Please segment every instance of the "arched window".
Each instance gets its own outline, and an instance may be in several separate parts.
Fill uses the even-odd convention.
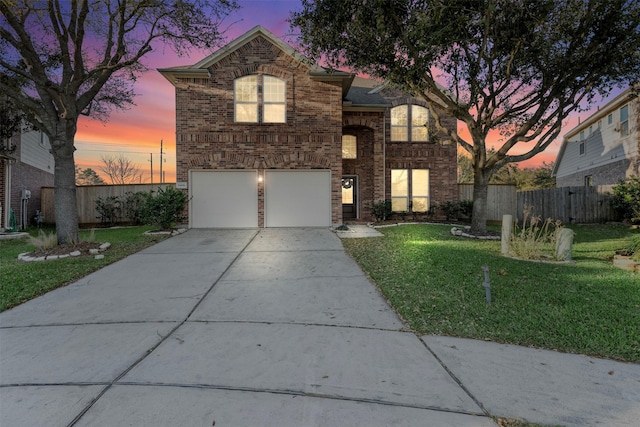
[[[342,159],[357,159],[357,140],[356,136],[350,135],[342,135]]]
[[[234,103],[235,111],[234,118],[235,122],[246,123],[286,123],[286,82],[276,77],[264,75],[251,75],[238,78],[234,81]]]
[[[428,141],[428,123],[429,117],[427,108],[417,105],[400,105],[391,109],[391,141],[401,141],[424,142]]]

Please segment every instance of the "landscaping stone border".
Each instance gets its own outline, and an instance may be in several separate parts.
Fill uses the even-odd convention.
[[[478,236],[467,233],[466,231],[471,229],[468,227],[461,228],[457,227],[454,227],[450,230],[452,235],[457,236],[481,240],[501,240],[501,236],[494,236],[490,235]]]
[[[185,228],[181,228],[170,231],[145,231],[144,234],[147,235],[169,235],[173,236],[181,234],[187,231],[187,229]]]
[[[27,255],[30,253],[22,253],[18,255],[18,260],[26,262],[34,262],[54,260],[67,258],[72,257],[77,257],[83,254],[79,251],[74,251],[68,254],[56,255],[51,255],[38,257],[34,257]],[[104,259],[104,254],[99,253],[104,251],[110,247],[111,243],[107,242],[102,244],[96,249],[90,249],[90,254],[94,256],[95,259]]]

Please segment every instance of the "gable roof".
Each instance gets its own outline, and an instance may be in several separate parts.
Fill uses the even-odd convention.
[[[221,60],[234,52],[246,44],[258,37],[263,37],[286,54],[307,66],[309,70],[310,79],[328,82],[337,82],[341,84],[344,98],[348,91],[355,74],[341,71],[328,69],[320,66],[302,55],[297,51],[265,28],[258,25],[247,32],[193,65],[164,68],[160,68],[157,70],[175,86],[179,77],[188,78],[206,78],[210,77],[209,68]]]
[[[564,155],[569,139],[577,135],[582,131],[587,129],[597,122],[634,99],[633,87],[630,86],[625,90],[590,116],[584,121],[573,128],[564,134],[561,146],[555,161],[551,174],[552,176],[556,176],[561,161]]]

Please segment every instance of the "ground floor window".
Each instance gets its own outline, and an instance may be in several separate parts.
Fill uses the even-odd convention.
[[[391,169],[391,194],[392,210],[395,212],[404,212],[408,211],[417,212],[426,212],[429,208],[429,169]]]

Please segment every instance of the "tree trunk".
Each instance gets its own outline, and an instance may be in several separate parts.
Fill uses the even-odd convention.
[[[489,177],[486,176],[483,170],[474,170],[474,177],[473,202],[473,210],[471,224],[471,233],[476,234],[481,234],[486,233],[487,213],[487,202]]]
[[[57,135],[59,139],[52,141],[52,153],[54,157],[55,165],[55,170],[54,181],[55,185],[54,196],[54,203],[58,244],[73,243],[79,242],[78,212],[76,198],[75,167],[74,152],[75,150],[73,141],[74,137],[74,132],[71,136],[66,133],[63,135]]]

